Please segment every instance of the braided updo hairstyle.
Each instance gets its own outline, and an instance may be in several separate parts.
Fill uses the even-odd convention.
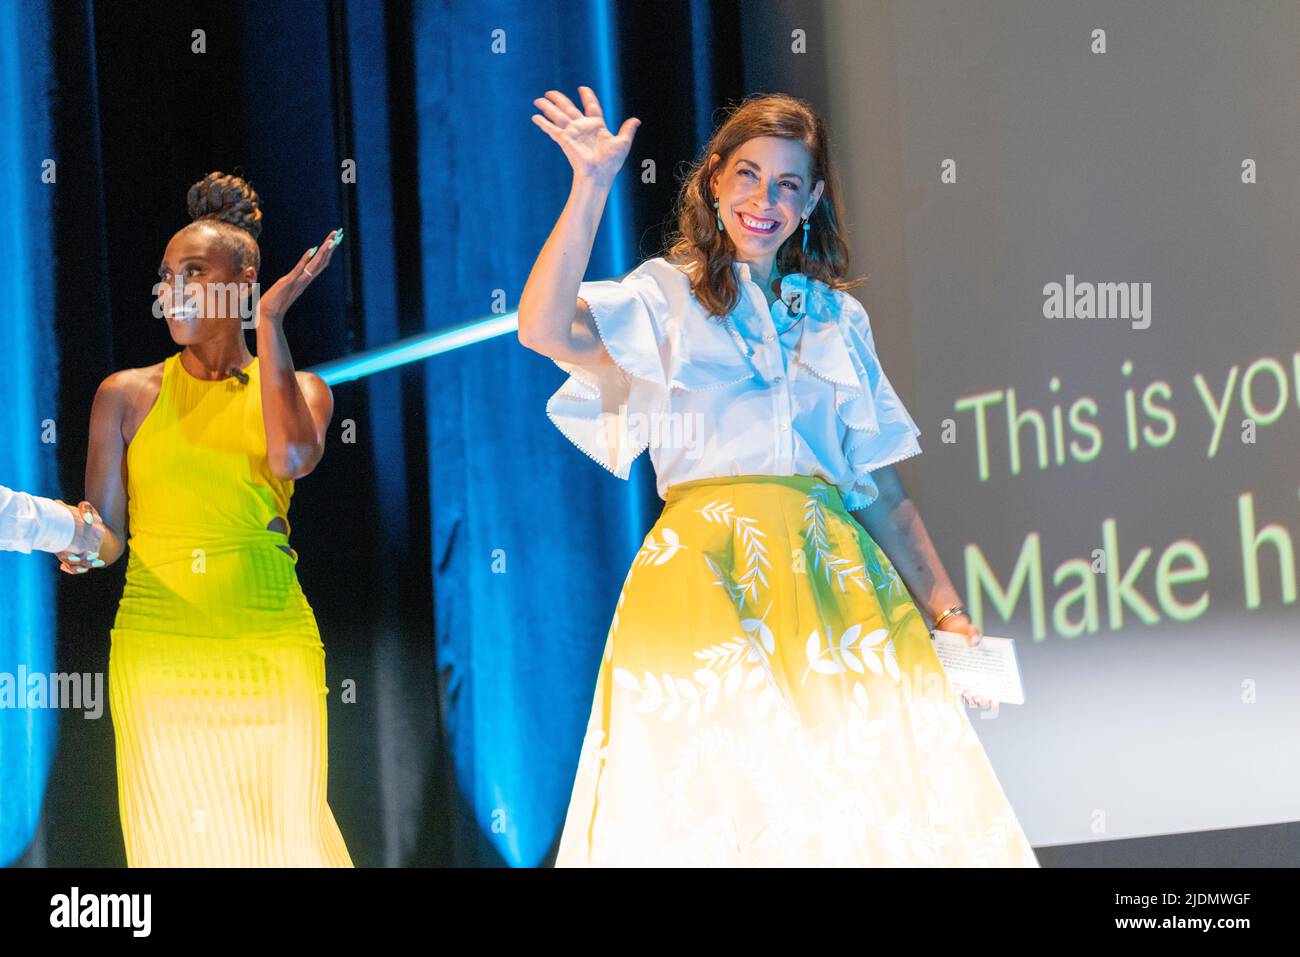
[[[214,171],[191,186],[187,194],[187,206],[192,222],[188,228],[200,226],[214,230],[217,244],[231,256],[238,270],[251,265],[256,273],[260,268],[260,251],[257,241],[262,225],[262,213],[257,193],[246,180],[238,176]]]

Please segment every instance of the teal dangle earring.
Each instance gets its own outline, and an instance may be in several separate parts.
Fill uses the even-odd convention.
[[[804,292],[800,312],[800,317],[802,320],[804,314],[803,305],[808,302],[809,290],[809,278],[807,274],[807,249],[810,230],[810,222],[808,217],[803,217],[802,229],[803,233],[801,250],[805,264],[803,270],[803,282]]]
[[[715,198],[713,205],[715,212],[716,221],[718,229],[721,232],[725,231],[723,222],[718,211],[719,201]]]
[[[809,276],[807,276],[807,255],[809,255],[809,231],[813,226],[806,215],[803,219],[803,263],[805,263],[805,267],[803,267],[803,303],[809,301]]]

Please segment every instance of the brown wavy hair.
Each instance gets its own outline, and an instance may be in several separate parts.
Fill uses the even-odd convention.
[[[187,192],[187,208],[192,221],[188,228],[202,226],[213,229],[217,235],[217,245],[229,254],[239,270],[250,264],[256,273],[260,268],[260,249],[257,241],[262,228],[262,214],[259,196],[250,184],[240,176],[214,171],[192,185]]]
[[[775,262],[778,276],[798,271],[835,289],[846,290],[864,283],[865,278],[849,279],[850,245],[842,234],[838,176],[830,154],[828,130],[824,121],[806,101],[786,94],[753,94],[732,108],[684,176],[673,208],[677,226],[666,241],[666,258],[680,265],[701,267],[692,271],[691,291],[712,317],[729,315],[739,299],[739,290],[734,271],[735,247],[728,234],[718,230],[708,182],[715,170],[725,167],[735,149],[753,138],[767,136],[798,140],[808,149],[811,160],[811,186],[824,179],[824,189],[811,215],[807,252],[802,251],[803,230],[799,229],[778,249]],[[719,153],[720,161],[710,168],[709,156]],[[771,288],[779,294],[779,277]]]

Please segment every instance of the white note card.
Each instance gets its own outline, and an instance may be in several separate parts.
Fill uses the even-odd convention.
[[[957,691],[967,691],[1002,703],[1024,704],[1024,692],[1013,639],[983,635],[978,646],[969,648],[963,635],[939,630],[932,633],[935,650],[951,684]]]

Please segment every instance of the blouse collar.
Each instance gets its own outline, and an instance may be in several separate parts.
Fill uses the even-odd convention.
[[[796,361],[815,375],[837,386],[837,407],[853,427],[870,429],[875,415],[847,416],[846,412],[863,406],[863,399],[870,400],[862,385],[868,381],[866,370],[848,329],[849,321],[844,300],[849,294],[833,290],[822,281],[808,277],[800,271],[782,276],[781,297],[788,301],[794,292],[804,292],[806,313],[796,350]],[[698,341],[690,337],[685,341],[680,359],[688,364],[709,352],[704,343],[712,341],[720,326],[708,322]],[[732,341],[730,348],[745,359],[753,372],[752,349],[729,318],[725,322],[730,331],[723,337]],[[733,272],[739,279],[750,280],[751,274],[747,263],[734,261]],[[752,311],[755,307],[750,297],[740,295],[736,309]]]
[[[840,326],[848,320],[840,314],[844,308],[841,296],[820,280],[812,279],[801,272],[793,272],[781,277],[781,298],[788,301],[794,293],[802,293],[805,298],[804,306],[805,314],[798,362],[822,378],[851,391],[860,391],[866,374],[856,357],[856,351],[849,348]],[[748,262],[736,261],[733,265],[738,278],[743,281],[751,280],[751,271]]]
[[[847,343],[843,326],[848,320],[843,314],[842,293],[837,296],[833,290],[818,280],[810,280],[807,298],[805,325],[802,347],[799,354],[799,362],[824,379],[849,390],[860,391],[865,374],[856,353]]]

